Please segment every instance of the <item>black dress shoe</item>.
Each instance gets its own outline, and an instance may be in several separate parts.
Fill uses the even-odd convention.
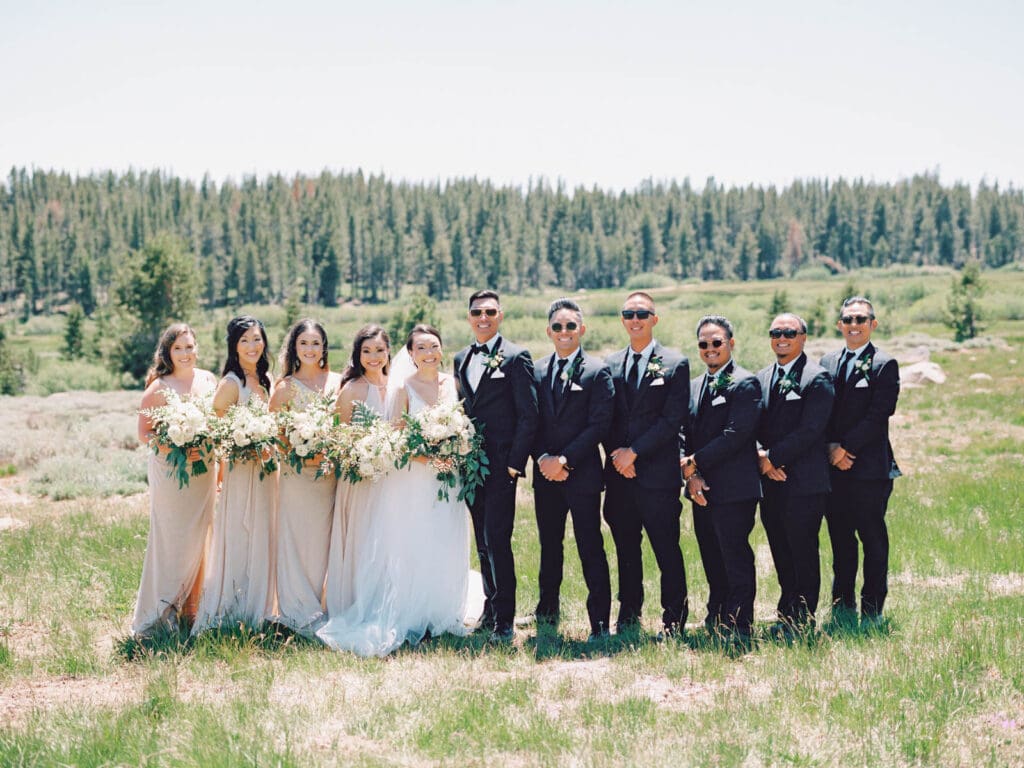
[[[510,644],[514,639],[514,628],[510,625],[497,625],[489,637],[489,642],[493,644]]]
[[[662,631],[658,633],[656,640],[659,642],[663,642],[670,639],[675,640],[681,639],[684,633],[680,624],[665,624]]]
[[[635,634],[640,632],[641,627],[640,618],[633,618],[631,619],[619,620],[616,624],[616,634],[627,634],[631,633]]]

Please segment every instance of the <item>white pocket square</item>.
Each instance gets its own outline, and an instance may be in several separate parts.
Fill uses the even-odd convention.
[[[718,406],[726,403],[726,399],[723,395],[719,395],[712,400],[711,403],[712,406]]]
[[[792,391],[788,392],[785,399],[788,401],[794,400],[798,400],[802,399],[799,393],[791,390]]]
[[[500,379],[505,378],[505,374],[498,368],[491,373],[490,378],[493,379]]]
[[[666,383],[664,378],[656,378],[651,381],[650,387],[662,386]]]
[[[856,383],[854,388],[869,388],[869,383],[867,379],[861,379]]]
[[[576,383],[572,383],[570,387],[570,391],[583,391],[583,387],[580,385]]]

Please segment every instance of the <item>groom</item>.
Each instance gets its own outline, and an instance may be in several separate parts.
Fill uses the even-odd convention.
[[[526,350],[505,340],[499,333],[503,315],[499,295],[494,290],[479,290],[469,298],[468,322],[477,342],[456,353],[454,365],[459,391],[466,411],[482,432],[490,473],[469,506],[482,573],[485,598],[481,629],[492,629],[491,642],[510,642],[514,632],[516,578],[511,541],[513,530],[517,479],[523,474],[534,440],[538,419],[538,405],[532,358]]]

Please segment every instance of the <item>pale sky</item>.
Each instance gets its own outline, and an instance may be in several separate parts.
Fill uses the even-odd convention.
[[[1024,187],[1024,4],[1013,0],[845,2],[505,2],[215,2],[40,2],[0,0],[0,178],[13,166],[84,173],[96,170],[159,169],[197,180],[208,172],[214,179],[358,169],[413,181],[472,176],[523,185],[537,176],[575,186],[633,189],[645,178],[690,180],[700,189],[709,175],[728,185],[787,184],[795,178],[857,178],[886,182],[937,170],[943,183],[981,181]]]

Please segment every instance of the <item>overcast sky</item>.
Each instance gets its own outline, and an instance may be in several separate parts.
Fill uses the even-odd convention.
[[[689,179],[699,188],[710,175],[727,184],[786,184],[795,178],[852,176],[883,182],[937,170],[943,183],[982,180],[1024,187],[1024,4],[1010,0],[959,2],[631,2],[322,2],[37,2],[0,0],[0,177],[13,166],[85,173],[95,170],[160,169],[193,179],[357,169],[415,181],[471,176],[520,185],[538,177],[589,187],[631,189],[644,179]]]

